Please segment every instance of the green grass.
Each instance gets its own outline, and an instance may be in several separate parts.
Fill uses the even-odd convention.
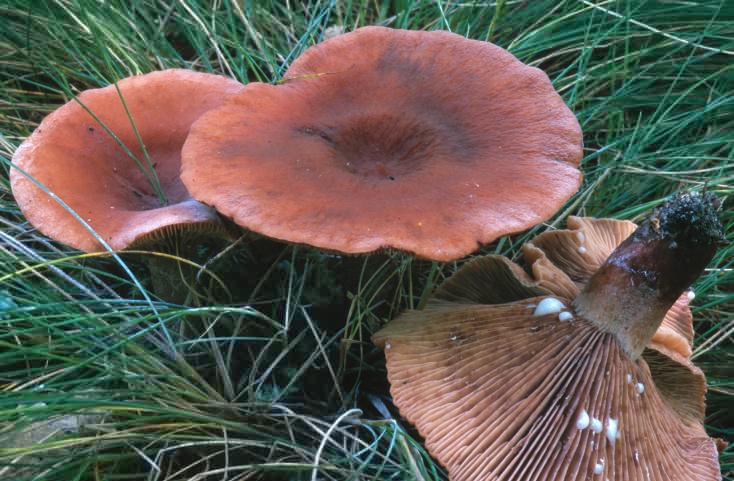
[[[446,479],[441,467],[430,459],[414,432],[390,403],[382,355],[369,341],[371,333],[403,309],[420,305],[432,288],[453,271],[458,263],[438,265],[394,253],[347,259],[263,240],[246,239],[209,267],[226,282],[226,290],[205,278],[190,306],[172,305],[141,294],[150,281],[139,255],[121,254],[119,259],[83,256],[43,237],[24,220],[13,200],[6,175],[13,152],[44,116],[83,89],[105,85],[126,76],[174,66],[221,73],[243,81],[278,81],[289,61],[319,39],[327,26],[343,25],[348,29],[373,24],[413,29],[447,29],[473,38],[493,40],[526,62],[544,68],[585,129],[584,186],[553,219],[525,233],[501,239],[483,250],[517,257],[520,245],[536,232],[560,226],[568,214],[636,219],[675,190],[707,188],[725,198],[734,192],[734,1],[572,1],[546,0],[493,2],[463,1],[255,1],[46,1],[8,0],[0,5],[0,184],[0,465],[0,479],[84,480],[245,479],[423,480]],[[723,247],[695,287],[695,361],[706,371],[710,385],[706,424],[711,435],[734,441],[734,244]],[[87,426],[33,445],[17,441],[32,425],[81,414]],[[720,455],[725,479],[734,480],[734,448]],[[734,241],[734,216],[730,199],[722,215],[729,239]]]

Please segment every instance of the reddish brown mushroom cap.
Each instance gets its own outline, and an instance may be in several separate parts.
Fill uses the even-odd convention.
[[[203,116],[194,126],[183,150],[182,177],[191,194],[245,227],[274,238],[347,253],[361,253],[392,247],[435,260],[456,259],[505,234],[520,231],[551,216],[577,189],[582,179],[577,167],[582,155],[581,127],[542,71],[525,65],[500,47],[445,32],[418,32],[369,27],[336,37],[309,49],[291,65],[283,85],[252,84],[220,108]]]
[[[113,249],[123,249],[167,230],[195,226],[200,229],[215,228],[220,223],[215,211],[191,198],[179,177],[181,148],[191,125],[201,114],[221,104],[226,97],[240,90],[242,85],[225,77],[183,70],[167,70],[123,79],[117,84],[134,123],[146,148],[168,202],[162,206],[146,176],[99,122],[113,132],[142,163],[146,163],[144,154],[122,101],[114,85],[86,91],[48,116],[14,154],[13,163],[64,201],[96,231]],[[66,244],[85,251],[100,250],[102,245],[66,209],[15,168],[10,174],[13,193],[26,218],[43,233]],[[80,103],[92,112],[100,121],[95,120]]]

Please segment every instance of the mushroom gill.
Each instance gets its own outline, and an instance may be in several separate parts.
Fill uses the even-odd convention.
[[[653,334],[664,318],[675,325],[680,309],[673,306],[712,257],[722,231],[714,223],[716,202],[712,197],[689,194],[674,197],[635,230],[634,224],[608,220],[570,219],[571,231],[539,236],[525,248],[535,279],[509,260],[496,256],[481,257],[466,264],[440,288],[425,310],[407,312],[390,323],[372,338],[384,350],[393,399],[401,414],[418,428],[430,452],[448,469],[451,481],[504,480],[570,481],[580,479],[636,481],[705,481],[721,479],[715,443],[703,429],[705,378],[683,353],[653,340]],[[691,197],[696,206],[686,212],[690,219],[704,211],[710,225],[703,229],[666,229],[664,218],[673,211],[687,211]],[[609,293],[592,280],[601,273],[606,285],[621,286],[616,299],[599,299],[597,289]],[[671,271],[670,249],[696,260],[685,265],[685,272]],[[622,310],[628,319],[618,320],[619,311],[608,310],[611,302],[635,306],[638,311]],[[638,329],[635,322],[648,323],[657,314],[652,324]],[[645,261],[646,273],[633,269]],[[651,346],[638,354],[640,342]],[[610,260],[619,271],[609,271]],[[633,283],[636,288],[622,288]]]

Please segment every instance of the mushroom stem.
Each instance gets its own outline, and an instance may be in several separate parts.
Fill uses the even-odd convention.
[[[723,237],[723,230],[716,212],[721,203],[713,194],[684,193],[676,195],[654,211],[629,238],[617,247],[590,280],[574,302],[577,312],[602,329],[615,334],[622,347],[633,360],[639,357],[661,323],[666,313],[678,298],[701,273],[712,258]]]
[[[146,256],[147,265],[150,272],[152,289],[154,293],[164,301],[179,304],[185,304],[188,298],[192,293],[192,287],[195,283],[195,271],[190,265],[181,263],[173,259],[162,257],[155,255]],[[189,256],[178,254],[182,257],[188,258]]]
[[[177,258],[188,260],[196,264],[205,264],[207,257],[207,247],[214,247],[224,234],[215,229],[211,232],[193,232],[169,231],[166,236],[158,240],[148,239],[141,248],[152,252],[144,257],[150,273],[151,286],[154,293],[164,301],[179,304],[185,304],[193,298],[201,297],[201,293],[197,292],[199,285],[196,278],[198,269],[189,263],[179,261]],[[156,251],[169,256],[162,256],[151,254]]]

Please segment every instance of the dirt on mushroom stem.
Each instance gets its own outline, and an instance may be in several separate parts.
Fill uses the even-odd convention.
[[[678,298],[703,271],[715,254],[717,247],[724,238],[723,229],[716,212],[721,203],[714,194],[683,193],[676,195],[652,213],[629,238],[619,245],[602,266],[590,279],[585,288],[574,302],[576,310],[601,329],[615,334],[623,348],[632,359],[637,359],[658,328],[666,313]]]

